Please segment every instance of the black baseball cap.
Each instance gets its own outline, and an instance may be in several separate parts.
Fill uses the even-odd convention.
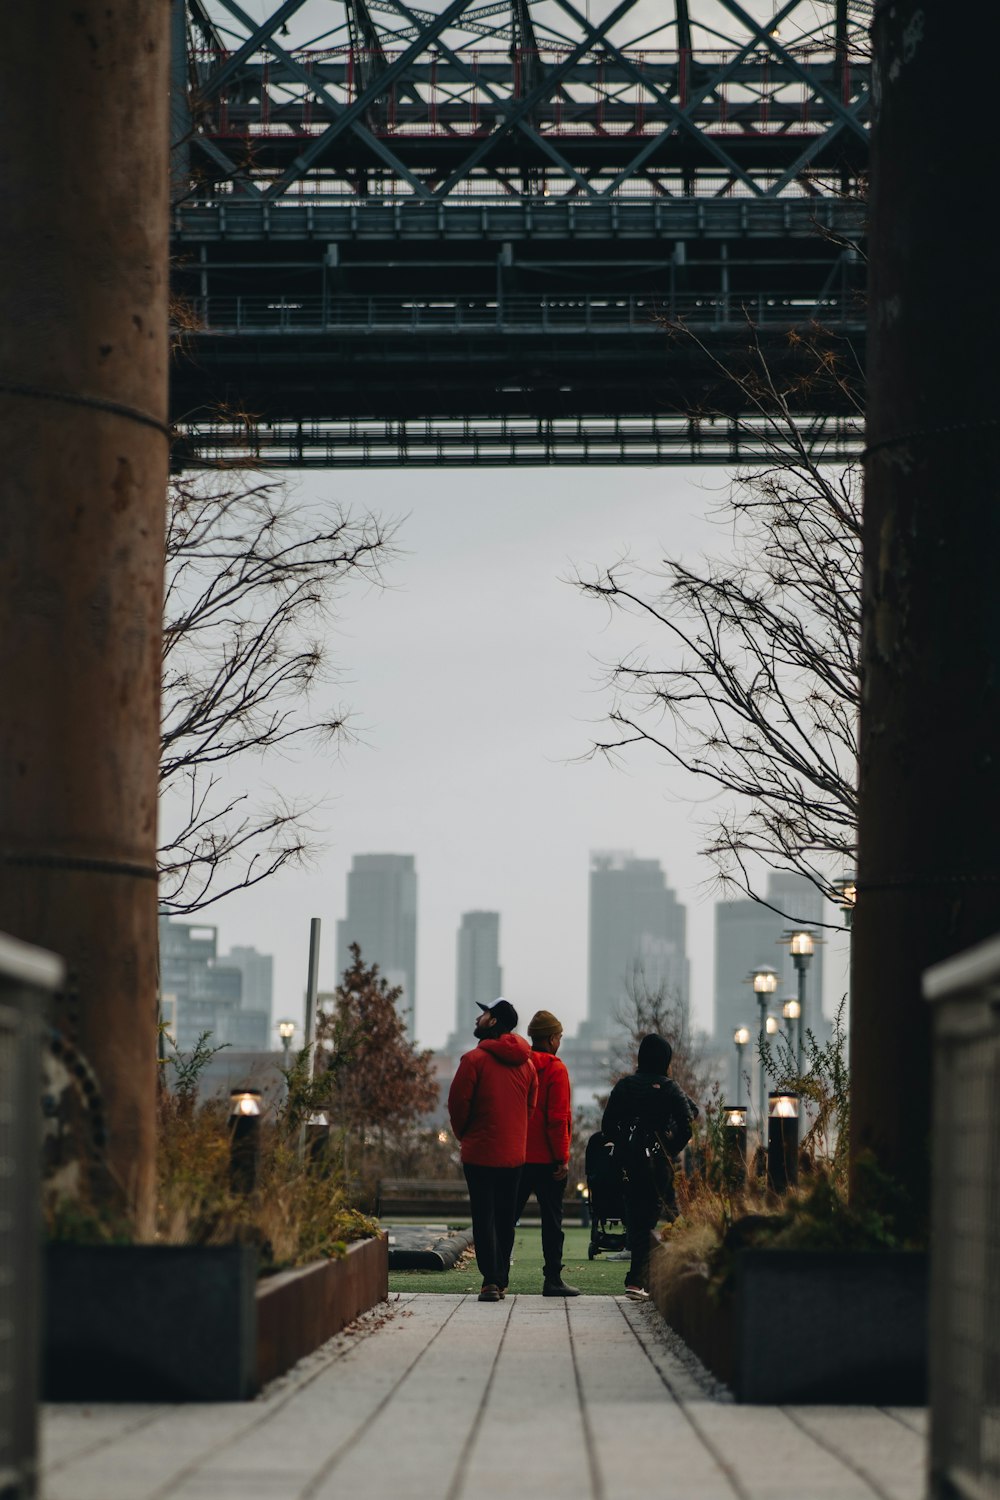
[[[518,1014],[514,1006],[501,997],[490,1005],[476,1002],[477,1006],[482,1012],[491,1014],[496,1020],[501,1029],[505,1031],[514,1031],[518,1024]]]

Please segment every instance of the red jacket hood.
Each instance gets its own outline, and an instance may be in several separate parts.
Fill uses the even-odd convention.
[[[531,1056],[531,1049],[527,1040],[515,1033],[508,1033],[498,1038],[483,1038],[479,1043],[479,1047],[489,1053],[492,1058],[510,1066],[518,1066]]]

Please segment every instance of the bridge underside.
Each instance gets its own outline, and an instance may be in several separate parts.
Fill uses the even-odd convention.
[[[733,462],[766,455],[759,409],[747,396],[746,380],[773,379],[825,452],[840,456],[858,448],[857,411],[839,381],[859,373],[864,359],[863,261],[858,254],[859,210],[851,204],[589,204],[473,207],[363,204],[337,208],[236,205],[185,208],[176,215],[175,259],[180,331],[173,386],[178,463],[250,458],[276,465]],[[813,340],[835,356],[834,378],[816,383]]]
[[[309,13],[302,0],[277,0],[266,22],[252,23],[235,0],[175,0],[176,155],[173,251],[177,337],[171,402],[177,465],[246,460],[281,465],[751,462],[772,452],[763,408],[782,402],[804,422],[813,450],[841,457],[861,444],[854,384],[865,359],[863,209],[857,198],[867,159],[868,68],[852,49],[847,0],[787,0],[773,17],[765,0],[674,0],[652,32],[640,34],[632,0],[591,19],[565,0],[554,11],[540,0],[451,0],[435,15],[398,0],[334,0],[329,31],[298,44],[287,28]],[[784,33],[797,9],[812,19],[796,40]]]

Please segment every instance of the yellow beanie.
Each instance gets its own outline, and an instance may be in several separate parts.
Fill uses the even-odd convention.
[[[542,1009],[535,1013],[528,1024],[527,1031],[529,1036],[548,1036],[563,1031],[562,1023],[549,1011]]]

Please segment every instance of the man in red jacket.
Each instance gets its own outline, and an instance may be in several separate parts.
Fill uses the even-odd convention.
[[[516,1218],[520,1217],[530,1195],[535,1194],[541,1215],[543,1259],[543,1296],[579,1296],[579,1290],[562,1280],[564,1234],[562,1228],[563,1199],[568,1172],[571,1134],[571,1088],[567,1068],[557,1056],[563,1033],[562,1025],[550,1011],[538,1010],[527,1027],[532,1046],[531,1058],[538,1075],[538,1100],[529,1120],[526,1159],[520,1180]]]
[[[506,1293],[514,1238],[518,1184],[525,1157],[529,1113],[537,1098],[538,1082],[528,1043],[514,1032],[519,1019],[513,1006],[501,997],[490,1007],[483,1006],[474,1030],[480,1045],[462,1057],[449,1092],[448,1107],[453,1132],[461,1144],[461,1157],[470,1197],[477,1264],[484,1280],[478,1299],[485,1302],[499,1301]]]

